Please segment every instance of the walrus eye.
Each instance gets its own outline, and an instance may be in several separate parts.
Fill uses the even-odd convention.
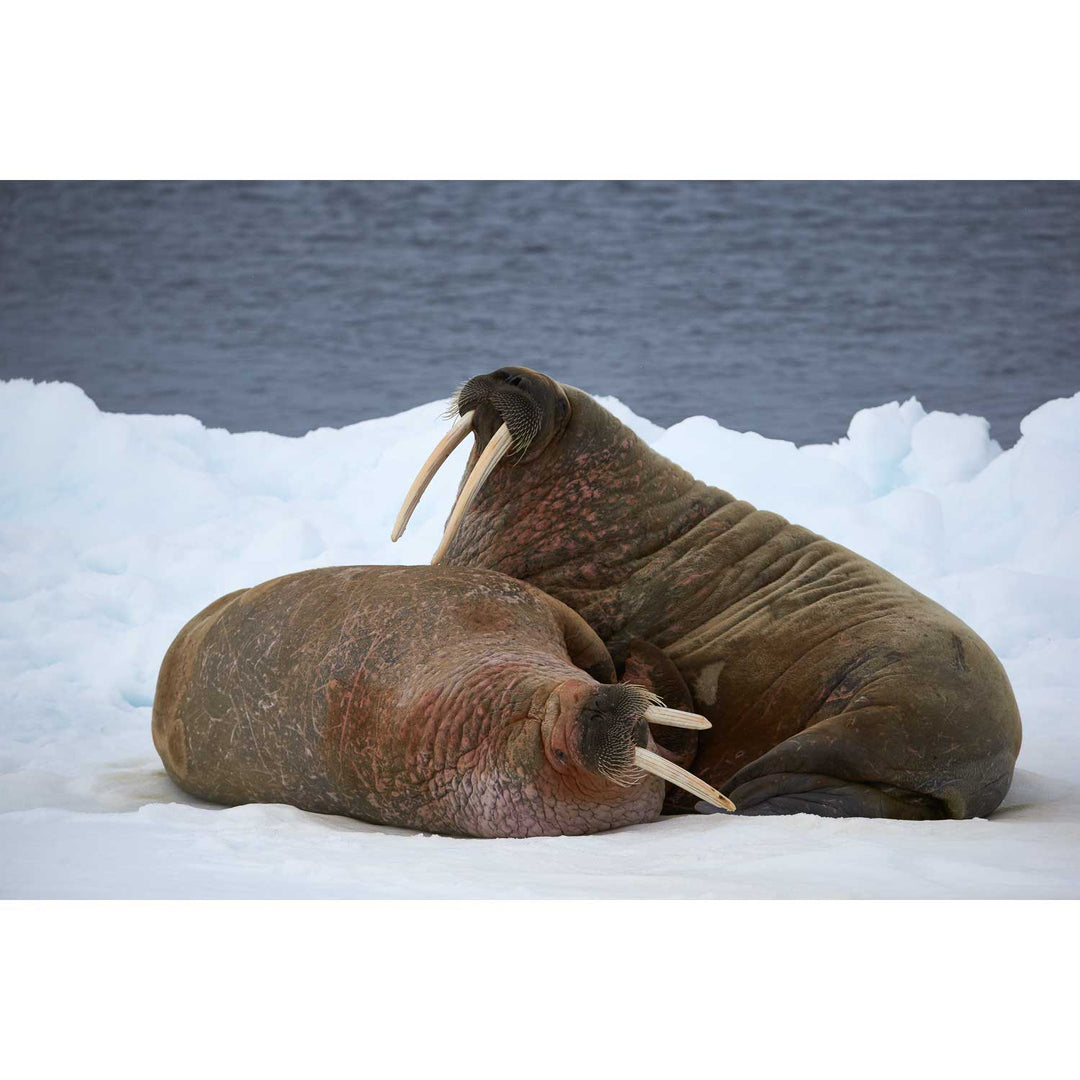
[[[511,375],[506,380],[508,385],[516,387],[524,387],[524,381],[519,375]]]

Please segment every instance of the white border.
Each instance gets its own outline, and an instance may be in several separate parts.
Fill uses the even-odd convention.
[[[466,903],[8,902],[0,905],[6,967],[2,988],[6,1075],[44,1077],[103,1072],[111,1077],[323,1075],[329,1069],[362,1076],[608,1077],[617,1075],[899,1077],[1063,1075],[1070,1069],[1079,904],[1072,902],[521,902]]]
[[[165,5],[105,0],[93,4],[40,0],[6,8],[0,70],[0,176],[7,178],[671,178],[793,179],[1076,178],[1076,5],[1044,0],[1016,4],[918,0],[881,4],[832,0],[747,2],[477,2],[206,2]]]

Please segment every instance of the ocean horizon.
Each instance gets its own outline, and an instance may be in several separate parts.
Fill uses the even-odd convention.
[[[1002,446],[1016,442],[1019,419],[1042,402],[1080,389],[1080,184],[1023,182],[821,183],[362,182],[358,183],[33,182],[0,184],[0,377],[74,381],[105,411],[193,415],[209,426],[290,434],[395,413],[449,395],[466,377],[510,363],[534,367],[595,394],[612,395],[662,426],[703,413],[729,428],[805,443],[836,441],[857,409],[916,395],[926,409],[985,416]]]

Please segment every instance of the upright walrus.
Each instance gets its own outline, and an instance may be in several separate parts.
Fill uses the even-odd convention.
[[[999,805],[1010,785],[1022,735],[1017,706],[1005,673],[988,646],[962,621],[875,564],[829,540],[705,484],[657,453],[586,394],[524,367],[508,367],[468,380],[454,400],[460,419],[430,457],[408,494],[394,530],[396,540],[435,469],[470,432],[476,434],[472,457],[434,562],[492,568],[537,586],[576,610],[599,635],[621,666],[632,638],[647,640],[671,657],[692,692],[694,707],[715,725],[701,737],[693,768],[700,777],[730,795],[744,814],[810,813],[920,819],[987,815]],[[687,809],[693,802],[677,792],[674,806]]]
[[[671,752],[653,743],[648,723],[701,730],[709,725],[701,717],[660,706],[654,692],[679,678],[662,655],[641,642],[633,647],[629,669],[643,685],[613,685],[615,670],[606,648],[578,615],[537,589],[490,571],[432,567],[338,567],[293,574],[219,598],[184,626],[162,661],[153,710],[153,740],[169,774],[184,790],[219,803],[286,802],[308,810],[354,816],[367,821],[450,834],[493,837],[591,833],[658,817],[667,779],[731,810],[731,803],[675,763],[693,757],[694,730],[677,733],[684,745]]]

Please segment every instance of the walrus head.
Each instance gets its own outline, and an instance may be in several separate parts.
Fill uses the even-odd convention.
[[[485,446],[505,424],[515,462],[527,462],[539,455],[564,429],[571,413],[569,400],[561,385],[544,374],[522,367],[502,367],[489,374],[476,376],[464,383],[453,398],[452,411],[461,417],[473,413],[472,429]]]
[[[523,367],[503,367],[491,373],[470,378],[453,397],[450,413],[459,419],[428,458],[408,491],[392,533],[393,542],[401,536],[420,498],[434,475],[456,447],[471,433],[475,434],[477,450],[482,450],[463,485],[440,546],[432,560],[433,565],[439,563],[473,501],[500,461],[510,453],[515,464],[530,463],[538,459],[566,428],[572,412],[569,398],[561,385],[547,376]]]
[[[398,701],[406,747],[414,738],[423,744],[433,723],[444,731],[471,729],[500,734],[488,745],[486,765],[475,762],[474,788],[484,775],[495,788],[510,783],[509,777],[529,778],[527,785],[502,801],[517,807],[541,797],[561,823],[558,831],[572,830],[575,814],[593,830],[598,813],[620,815],[619,821],[647,820],[659,812],[664,792],[649,777],[659,777],[722,809],[735,809],[728,799],[673,761],[678,754],[653,741],[651,726],[696,733],[711,726],[702,715],[665,707],[654,690],[662,687],[663,664],[641,649],[642,663],[617,684],[611,655],[581,617],[555,599],[523,585],[503,579],[506,596],[524,596],[547,612],[536,624],[525,616],[518,600],[508,612],[501,591],[497,602],[479,599],[459,587],[455,607],[425,631],[423,676],[415,684],[429,689]],[[535,630],[546,626],[553,615],[569,662],[552,657],[547,637],[536,639]],[[428,589],[429,604],[436,605],[438,577]],[[469,573],[439,568],[439,576]],[[618,788],[633,788],[637,791],[618,795]]]

